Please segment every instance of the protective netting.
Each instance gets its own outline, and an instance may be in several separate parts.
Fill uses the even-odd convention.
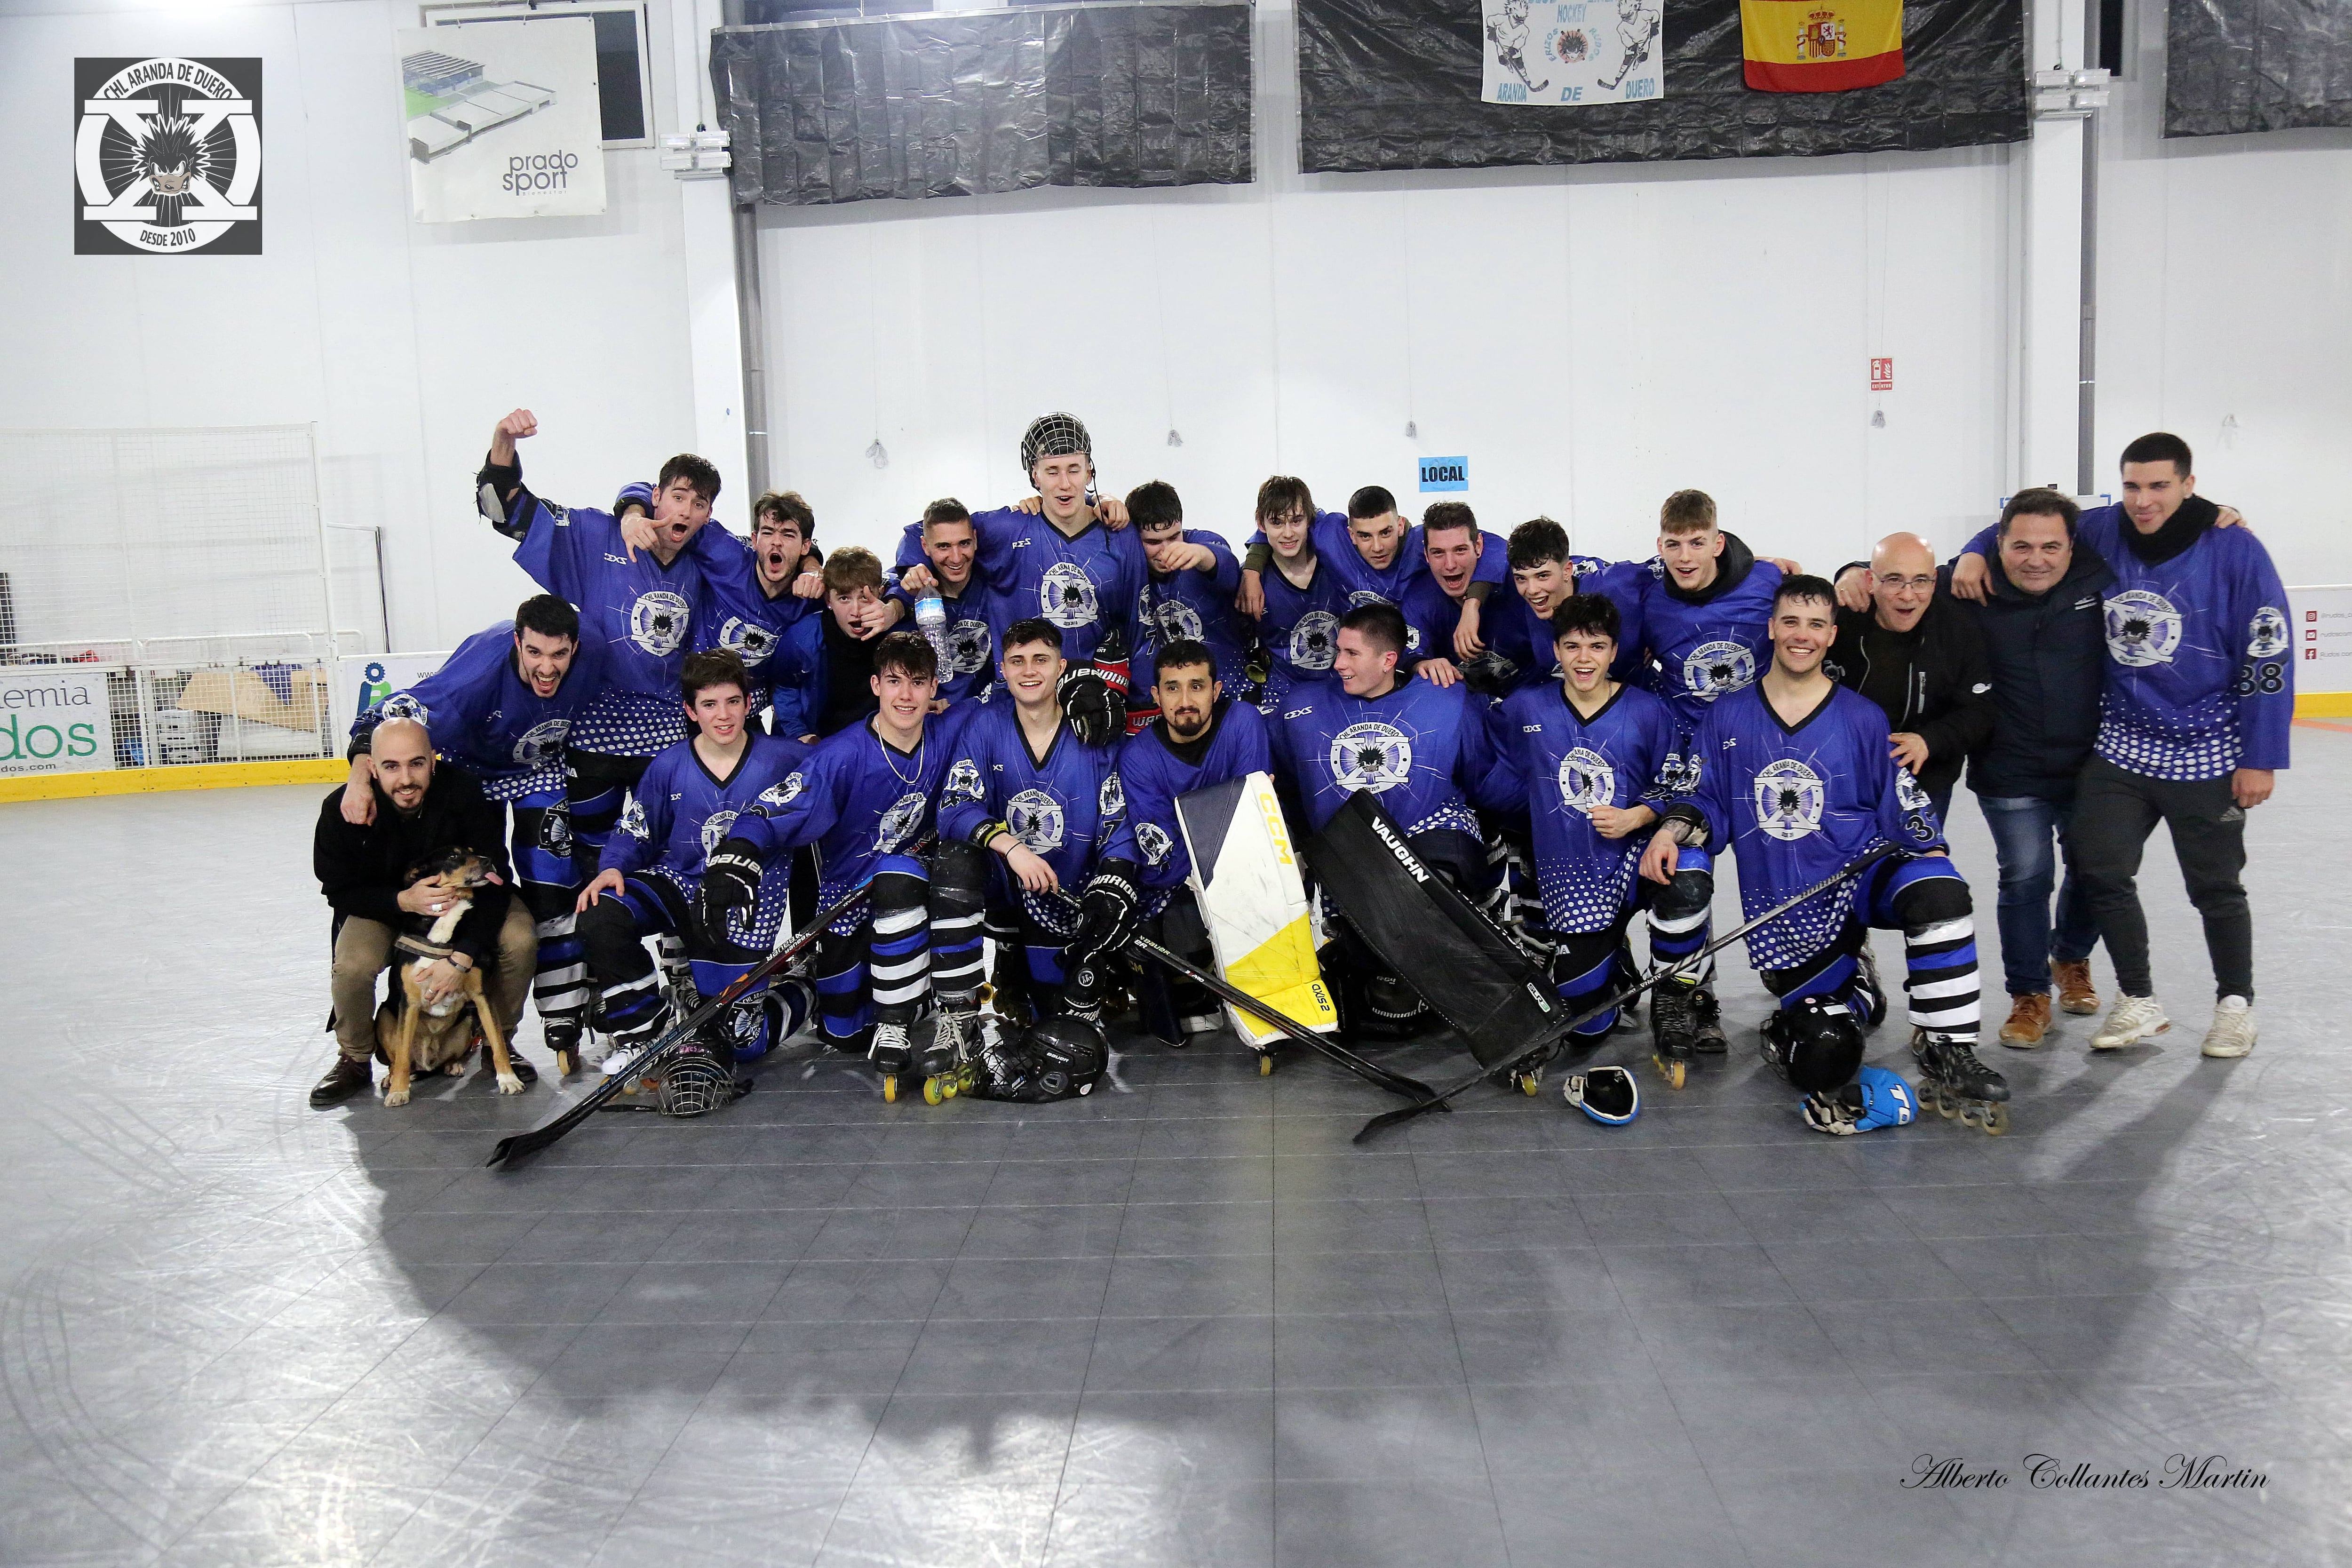
[[[332,548],[320,519],[312,426],[285,426],[163,430],[0,431],[0,484],[22,498],[56,498],[56,505],[20,505],[0,518],[0,666],[70,666],[106,671],[117,766],[334,755],[327,700],[336,652],[377,651],[383,638],[380,575],[373,531],[337,531]]]

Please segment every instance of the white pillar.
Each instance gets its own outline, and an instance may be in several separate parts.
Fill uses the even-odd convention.
[[[2021,174],[2020,366],[2014,479],[2016,487],[2047,484],[2071,494],[2075,483],[2079,441],[2085,125],[2082,119],[2035,119],[2030,139],[2014,155]],[[2032,0],[2029,26],[2029,70],[2079,69],[2084,66],[2084,0]]]
[[[736,279],[730,182],[723,177],[677,180],[681,203],[697,450],[718,466],[730,495],[741,494],[740,503],[730,510],[739,529],[749,529],[749,466],[743,404],[744,382]],[[714,108],[709,69],[709,35],[721,22],[719,0],[671,0],[678,132],[711,125]]]

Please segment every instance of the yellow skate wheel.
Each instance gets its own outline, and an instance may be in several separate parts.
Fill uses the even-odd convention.
[[[2009,1126],[2009,1110],[2006,1102],[1996,1102],[1987,1107],[1982,1124],[1983,1131],[1989,1135],[2000,1136],[2005,1133]]]
[[[1953,1120],[1961,1117],[1964,1108],[1961,1102],[1937,1086],[1933,1091],[1935,1108],[1945,1120]]]
[[[923,1097],[927,1104],[937,1106],[955,1093],[951,1081],[940,1076],[931,1076],[925,1079],[923,1085]]]
[[[1679,1059],[1669,1059],[1658,1058],[1655,1065],[1668,1088],[1678,1090],[1685,1087],[1686,1077],[1686,1063]]]
[[[1260,1076],[1269,1076],[1274,1069],[1274,1060],[1269,1053],[1261,1053],[1258,1061],[1258,1072]]]
[[[575,1052],[557,1051],[553,1056],[558,1079],[566,1078],[578,1070],[579,1064]]]
[[[881,1079],[884,1098],[887,1102],[895,1102],[898,1097],[898,1077],[894,1074],[883,1074]]]
[[[1516,1082],[1522,1094],[1532,1097],[1538,1094],[1540,1087],[1539,1076],[1533,1071],[1521,1073],[1516,1076]]]

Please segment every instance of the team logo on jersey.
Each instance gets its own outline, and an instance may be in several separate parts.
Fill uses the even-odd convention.
[[[1755,677],[1755,662],[1752,651],[1736,641],[1719,640],[1702,645],[1685,658],[1683,669],[1686,690],[1709,702],[1750,685]]]
[[[413,694],[404,691],[393,694],[383,701],[379,709],[379,722],[399,720],[405,720],[422,723],[427,721],[428,710]]]
[[[527,768],[537,768],[554,761],[560,755],[570,728],[569,719],[557,718],[543,721],[517,738],[511,753],[517,765]]]
[[[1055,626],[1066,629],[1092,625],[1097,617],[1100,599],[1095,584],[1081,567],[1071,562],[1056,562],[1045,570],[1038,590],[1041,614]]]
[[[1394,726],[1381,721],[1366,721],[1346,727],[1333,741],[1328,760],[1335,780],[1346,789],[1382,793],[1404,782],[1411,773],[1413,751],[1411,740]]]
[[[667,590],[649,590],[639,596],[630,609],[630,637],[642,650],[656,657],[667,657],[682,645],[690,623],[690,609],[684,596]]]
[[[1014,795],[1007,805],[1005,825],[1026,847],[1042,854],[1059,848],[1063,844],[1066,823],[1062,806],[1050,795],[1037,789],[1025,789]]]
[[[910,793],[901,796],[883,816],[877,826],[875,851],[880,854],[893,853],[912,838],[921,826],[926,809],[926,798],[921,793]]]
[[[972,801],[982,800],[984,793],[980,769],[976,762],[963,758],[953,764],[942,786],[942,798]]]
[[[2257,659],[2276,658],[2287,650],[2290,640],[2286,616],[2276,607],[2265,605],[2256,611],[2250,626],[2248,654],[2250,658]]]
[[[1156,823],[1143,822],[1137,825],[1134,831],[1138,845],[1149,865],[1157,866],[1166,864],[1172,851],[1172,841],[1170,835]]]
[[[706,858],[715,854],[727,837],[730,829],[740,812],[733,809],[724,809],[714,813],[704,821],[700,830],[700,840],[703,852]]]
[[[950,672],[953,675],[969,675],[983,670],[991,660],[992,638],[988,624],[981,619],[958,620],[947,630],[945,647]]]
[[[758,796],[761,805],[777,808],[788,807],[803,792],[804,782],[803,773],[796,771],[779,783],[770,786]]]
[[[1596,807],[1613,804],[1616,782],[1613,768],[1604,758],[1588,747],[1578,746],[1562,756],[1558,770],[1558,782],[1563,805],[1589,817]]]
[[[643,805],[633,795],[626,805],[618,823],[620,829],[641,840],[649,839],[650,833]]]
[[[1927,793],[1908,770],[1898,766],[1895,778],[1895,795],[1908,830],[1916,840],[1924,843],[1934,841],[1939,828],[1932,800]]]
[[[1821,826],[1825,804],[1825,791],[1822,780],[1807,763],[1795,759],[1780,759],[1767,764],[1757,774],[1753,784],[1754,800],[1759,826],[1769,836],[1788,842],[1816,833]]]
[[[1098,795],[1098,816],[1105,820],[1124,815],[1125,810],[1123,786],[1118,773],[1112,773],[1105,776]]]
[[[1696,753],[1669,752],[1662,759],[1657,782],[1664,790],[1672,795],[1685,795],[1695,793],[1699,784],[1703,772],[1701,758]]]
[[[2180,612],[2159,593],[2136,588],[2105,600],[2105,633],[2111,657],[2126,667],[2141,668],[2170,662],[2181,641],[2183,626]]]
[[[763,626],[734,616],[730,616],[720,629],[719,639],[721,647],[737,654],[748,668],[761,664],[775,650],[779,640],[774,633]]]
[[[1298,668],[1320,671],[1331,668],[1338,617],[1325,611],[1313,611],[1300,616],[1293,627],[1288,639],[1289,661]]]
[[[82,255],[260,254],[262,137],[258,120],[263,61],[258,58],[197,59],[173,57],[140,59],[86,58],[76,59],[76,252]]]
[[[563,803],[560,802],[541,812],[537,836],[537,847],[547,854],[560,858],[569,858],[573,851],[573,837],[572,833],[568,809]]]
[[[1203,624],[1200,615],[1191,606],[1174,598],[1159,598],[1156,603],[1154,619],[1165,637],[1171,641],[1184,639],[1200,640],[1203,636]]]

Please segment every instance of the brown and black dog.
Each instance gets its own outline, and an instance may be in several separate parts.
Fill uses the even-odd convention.
[[[412,1071],[461,1074],[471,1052],[476,1024],[489,1047],[499,1094],[520,1094],[525,1086],[514,1071],[508,1045],[485,992],[480,964],[463,968],[460,990],[427,1005],[415,973],[420,963],[447,956],[449,940],[472,905],[472,891],[496,880],[490,860],[470,850],[453,848],[409,871],[409,883],[431,876],[458,899],[437,918],[411,917],[395,942],[394,965],[399,1001],[388,994],[376,1017],[377,1051],[391,1068],[384,1105],[391,1109],[409,1102]]]

